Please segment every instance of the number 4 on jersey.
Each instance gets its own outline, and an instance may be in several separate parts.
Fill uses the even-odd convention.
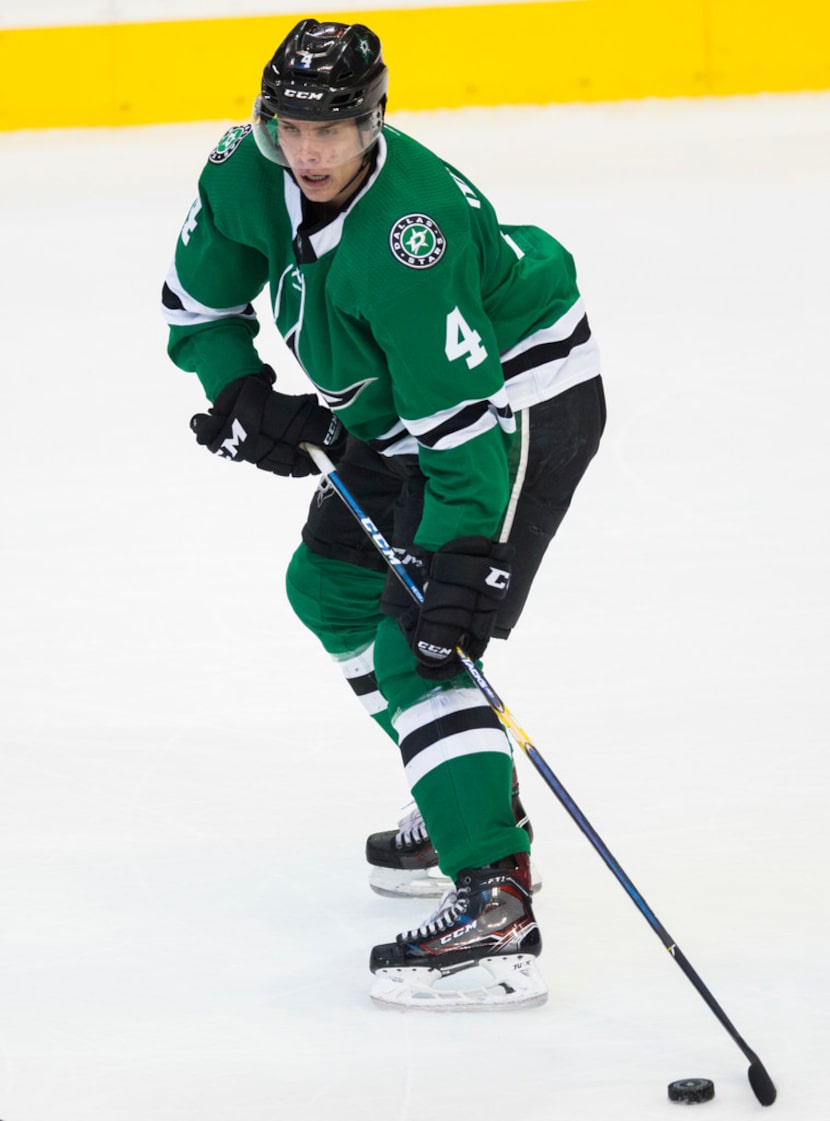
[[[197,198],[192,205],[186,219],[181,232],[181,239],[184,245],[188,245],[191,235],[195,230],[197,225],[198,217],[202,207],[201,199]]]
[[[454,307],[447,317],[445,351],[447,358],[451,362],[463,357],[469,369],[473,369],[487,359],[487,352],[481,341],[481,336],[467,324],[458,307]]]

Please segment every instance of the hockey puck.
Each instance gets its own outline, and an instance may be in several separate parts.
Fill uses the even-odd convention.
[[[671,1082],[668,1086],[668,1096],[670,1101],[688,1104],[694,1104],[712,1100],[715,1094],[714,1084],[711,1080],[703,1078],[688,1078]]]

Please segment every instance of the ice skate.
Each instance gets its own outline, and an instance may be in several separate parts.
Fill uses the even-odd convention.
[[[456,885],[447,892],[435,914],[419,928],[398,935],[395,942],[373,947],[369,967],[376,977],[370,995],[375,1004],[386,1009],[436,1011],[491,1011],[538,1006],[547,1000],[547,989],[534,959],[541,953],[541,935],[531,907],[530,864],[527,854],[519,854],[483,868],[461,870]]]
[[[451,881],[439,869],[437,855],[420,812],[414,806],[400,821],[397,829],[370,834],[366,843],[366,858],[371,867],[369,881],[371,889],[381,895],[390,897],[439,898],[452,887]],[[526,830],[531,841],[533,837],[532,827],[519,796],[518,783],[513,784],[513,809],[517,824]],[[531,862],[531,873],[534,892],[538,892],[542,885],[538,871]]]

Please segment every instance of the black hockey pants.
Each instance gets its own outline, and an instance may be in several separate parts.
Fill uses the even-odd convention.
[[[598,376],[517,414],[517,437],[511,453],[511,497],[504,516],[500,537],[516,546],[509,592],[500,609],[494,637],[507,638],[519,619],[540,564],[569,507],[576,488],[598,448],[607,417],[602,379]],[[422,514],[424,480],[415,457],[384,458],[360,442],[350,439],[337,473],[390,544],[404,548],[411,544]],[[304,543],[315,553],[383,573],[386,564],[348,509],[328,487],[316,491],[302,535]],[[390,574],[384,595],[393,615],[407,594]]]

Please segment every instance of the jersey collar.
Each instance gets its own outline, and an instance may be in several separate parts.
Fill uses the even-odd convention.
[[[292,238],[299,263],[310,263],[337,247],[342,237],[343,228],[346,220],[355,205],[372,187],[385,163],[387,155],[387,147],[385,137],[381,134],[377,143],[377,154],[373,170],[363,185],[343,210],[326,224],[309,232],[299,232],[303,219],[302,192],[289,172],[285,172],[284,181],[285,204],[291,224]]]

